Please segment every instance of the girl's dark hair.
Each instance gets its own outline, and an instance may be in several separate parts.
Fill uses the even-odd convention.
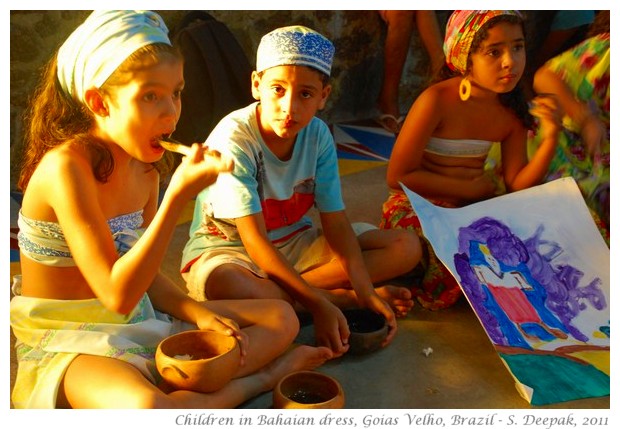
[[[93,114],[84,104],[69,96],[63,91],[57,78],[57,59],[55,55],[43,69],[41,80],[32,97],[25,115],[24,153],[18,185],[20,190],[25,191],[31,177],[44,155],[53,148],[69,140],[74,144],[82,145],[91,153],[93,162],[93,174],[98,181],[105,183],[114,169],[114,161],[111,153],[106,145],[90,133],[94,122]],[[124,61],[100,88],[102,92],[109,95],[114,86],[125,84],[130,80],[133,72],[156,64],[171,56],[182,60],[180,52],[169,45],[159,43],[145,46],[132,54]],[[173,166],[174,158],[167,152],[161,160],[153,164],[162,178],[167,175]]]
[[[588,32],[587,37],[593,37],[599,34],[606,33],[610,33],[610,10],[599,10],[596,14],[594,22],[590,26]]]
[[[529,112],[528,106],[523,87],[523,77],[513,90],[507,93],[503,93],[499,94],[499,99],[501,104],[509,109],[513,110],[524,126],[528,129],[534,128],[534,118]],[[469,52],[469,56],[467,62],[467,69],[469,70],[471,66],[471,54],[477,51],[482,43],[488,36],[488,30],[498,24],[503,22],[522,25],[521,26],[525,35],[524,23],[522,18],[516,15],[499,15],[489,20],[478,30],[473,39]],[[444,64],[442,68],[437,72],[431,83],[432,84],[454,77],[461,76],[460,72],[451,70],[447,64]]]

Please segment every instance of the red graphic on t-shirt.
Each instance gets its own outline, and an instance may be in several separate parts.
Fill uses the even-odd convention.
[[[315,202],[314,193],[314,179],[309,179],[295,186],[293,195],[289,199],[285,200],[267,199],[261,202],[264,217],[266,224],[267,230],[272,230],[293,224],[298,221],[311,209]]]

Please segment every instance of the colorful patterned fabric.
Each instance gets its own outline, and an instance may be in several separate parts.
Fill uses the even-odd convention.
[[[260,72],[272,67],[284,65],[301,65],[314,68],[329,76],[330,75],[335,48],[329,40],[317,32],[304,26],[290,26],[277,29],[263,36],[259,45],[257,52],[256,71]]]
[[[512,15],[521,16],[518,11],[508,10],[481,10],[477,11],[465,10],[456,10],[451,15],[446,26],[445,38],[443,47],[447,65],[453,70],[458,71],[462,74],[465,74],[467,69],[467,62],[471,45],[476,34],[484,24],[494,17],[502,15]]]
[[[429,242],[424,238],[420,222],[407,197],[403,192],[392,191],[383,206],[383,211],[380,228],[387,229],[401,228],[415,231],[422,240],[424,252],[421,262],[424,274],[421,284],[414,284],[411,288],[412,294],[423,307],[432,310],[437,310],[447,308],[455,304],[462,294],[459,284],[435,254]],[[431,201],[436,205],[443,207],[454,207],[438,201]]]
[[[550,60],[546,65],[568,85],[578,99],[589,105],[591,111],[595,112],[606,127],[607,135],[601,147],[600,155],[594,158],[589,157],[581,140],[578,126],[568,116],[563,119],[563,126],[555,156],[550,165],[546,181],[550,181],[562,177],[573,177],[577,182],[587,204],[601,219],[594,218],[597,223],[609,226],[610,168],[610,34],[604,33],[586,40],[573,48]],[[534,132],[530,134],[528,141],[528,150],[531,156],[537,149],[541,140],[540,134]],[[605,234],[603,227],[603,236],[609,241],[609,233]]]
[[[10,305],[11,326],[16,338],[15,350],[19,366],[12,395],[12,401],[15,408],[55,408],[58,389],[67,368],[79,354],[85,354],[110,357],[127,362],[138,368],[145,377],[155,383],[160,380],[155,366],[154,357],[157,346],[161,340],[174,333],[189,329],[189,325],[154,310],[146,293],[140,302],[129,315],[118,314],[105,308],[98,299],[76,300],[59,300],[17,296],[12,299]]]
[[[11,399],[15,408],[54,408],[59,386],[69,365],[80,354],[112,357],[132,364],[150,381],[157,384],[159,377],[154,362],[154,353],[160,341],[171,334],[196,327],[155,310],[146,293],[130,314],[124,315],[109,310],[97,299],[71,300],[50,299],[21,296],[21,275],[15,275],[12,287],[14,295],[10,303],[10,326],[16,338],[15,348],[18,364],[18,369]],[[59,224],[24,218],[20,212],[21,245],[26,255],[45,265],[57,265],[57,259],[65,260],[60,266],[70,266],[74,265]],[[142,210],[109,219],[108,223],[119,255],[126,253],[137,241],[143,220]]]
[[[19,247],[23,255],[42,264],[50,266],[70,267],[76,265],[74,261],[60,225],[55,222],[42,221],[25,217],[20,210],[18,214],[18,220],[19,232],[17,236]],[[117,251],[121,254],[126,253],[135,243],[139,237],[139,228],[143,225],[142,210],[118,216],[107,221],[114,240]]]
[[[57,73],[59,81],[65,93],[82,101],[86,90],[100,87],[118,67],[118,66],[134,52],[144,46],[156,43],[171,44],[168,35],[168,30],[162,18],[156,12],[128,10],[120,11],[109,10],[107,11],[95,11],[68,37],[59,50],[57,58]]]

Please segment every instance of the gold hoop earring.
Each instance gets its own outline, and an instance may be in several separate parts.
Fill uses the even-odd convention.
[[[471,84],[468,79],[465,76],[461,81],[459,87],[459,95],[461,100],[466,102],[469,98],[471,94]]]

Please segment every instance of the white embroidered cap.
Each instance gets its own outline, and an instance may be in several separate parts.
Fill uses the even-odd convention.
[[[302,26],[290,26],[276,29],[262,37],[257,52],[256,72],[260,72],[272,67],[283,65],[301,65],[311,67],[330,76],[335,49],[331,41],[319,33],[309,28]]]

